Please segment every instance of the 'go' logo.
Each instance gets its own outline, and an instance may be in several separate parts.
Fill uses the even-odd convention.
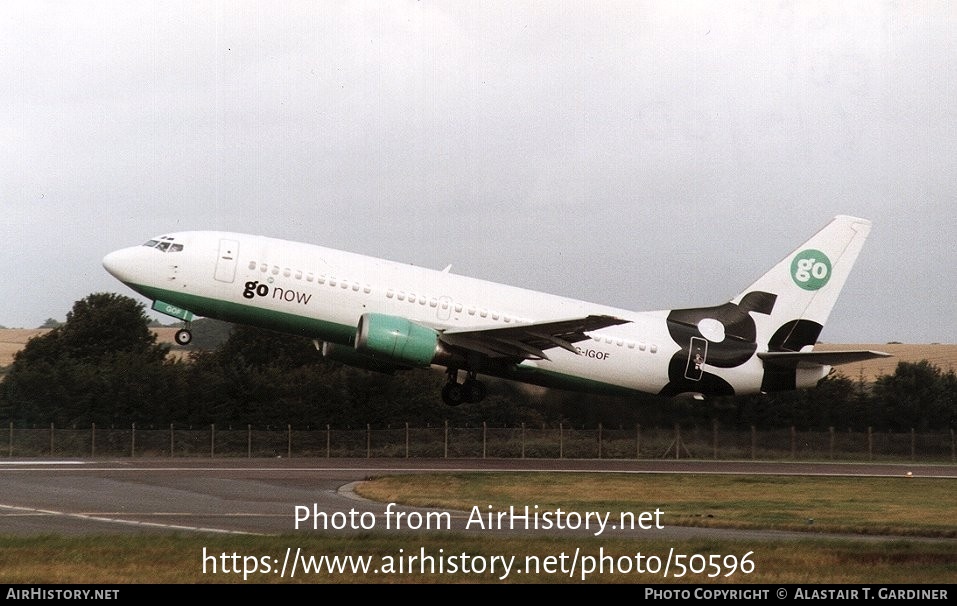
[[[829,281],[832,267],[829,259],[823,252],[812,249],[808,249],[797,254],[791,263],[791,274],[795,283],[803,289],[811,291],[820,289]]]

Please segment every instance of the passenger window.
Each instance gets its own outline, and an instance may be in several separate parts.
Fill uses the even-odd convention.
[[[257,264],[255,261],[251,261],[249,264],[249,269],[251,270],[255,270],[257,266]]]
[[[180,252],[184,249],[182,244],[175,244],[175,243],[170,246],[169,252],[175,253],[176,252]]]

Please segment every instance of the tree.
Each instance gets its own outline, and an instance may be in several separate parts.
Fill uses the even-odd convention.
[[[22,423],[55,423],[59,425],[133,422],[156,414],[158,401],[166,402],[172,396],[167,387],[173,383],[166,359],[168,346],[156,343],[156,336],[148,327],[149,320],[142,305],[127,297],[110,293],[97,293],[75,303],[64,324],[30,340],[16,356],[0,387],[0,406],[7,417]]]
[[[916,363],[900,362],[894,374],[879,377],[874,387],[874,398],[881,417],[880,424],[895,430],[904,431],[912,428],[922,432],[949,426],[957,416],[954,388],[957,383],[953,371],[945,372],[925,359]]]

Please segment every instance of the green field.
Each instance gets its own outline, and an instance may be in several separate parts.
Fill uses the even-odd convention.
[[[488,511],[527,505],[546,510],[619,513],[661,510],[663,525],[803,530],[796,538],[721,540],[706,538],[671,540],[633,536],[585,536],[565,537],[449,531],[426,534],[377,532],[316,532],[279,536],[178,535],[0,538],[0,583],[346,583],[489,583],[512,582],[571,583],[773,583],[780,584],[953,583],[957,576],[957,506],[954,480],[920,478],[808,478],[662,475],[646,476],[627,475],[472,473],[380,477],[364,482],[356,491],[381,501]],[[331,563],[322,557],[339,557],[338,565],[368,567],[366,572],[351,569],[334,573],[301,567]],[[298,575],[279,572],[283,561],[298,552]],[[846,538],[824,537],[822,531],[852,534]]]

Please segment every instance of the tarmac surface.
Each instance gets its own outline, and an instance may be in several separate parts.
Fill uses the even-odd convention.
[[[198,459],[32,460],[0,459],[0,535],[33,536],[54,534],[67,536],[144,533],[184,534],[189,533],[275,535],[361,531],[371,525],[378,531],[396,522],[395,514],[387,519],[387,511],[404,513],[407,524],[421,523],[416,532],[424,530],[429,510],[395,506],[364,500],[352,493],[352,485],[372,476],[457,471],[526,471],[546,473],[725,474],[868,477],[935,477],[957,479],[957,465],[904,464],[582,460],[400,459]],[[833,536],[802,532],[667,527],[640,531],[642,537],[674,539],[706,536],[758,540]],[[439,532],[464,531],[469,512],[447,512],[448,527],[429,529]],[[634,537],[638,531],[608,526],[602,536],[626,533]],[[588,529],[552,531],[558,533],[594,534],[594,524]],[[902,537],[868,537],[859,540],[898,540]],[[313,528],[316,520],[328,530]]]

